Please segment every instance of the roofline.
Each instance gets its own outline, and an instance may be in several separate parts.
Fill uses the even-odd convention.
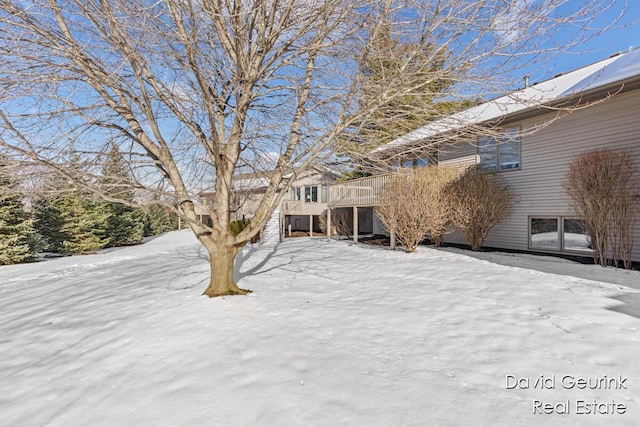
[[[606,98],[618,94],[640,89],[640,73],[607,83],[599,86],[528,106],[526,106],[520,110],[496,116],[483,120],[466,119],[467,123],[457,126],[450,126],[442,131],[432,130],[433,134],[422,137],[416,136],[412,139],[410,134],[422,132],[428,133],[428,128],[437,126],[448,127],[441,122],[450,119],[455,120],[458,116],[475,109],[488,108],[498,104],[501,98],[511,97],[516,98],[520,94],[524,95],[525,91],[530,88],[535,88],[584,69],[603,63],[600,69],[594,72],[601,72],[618,58],[634,51],[640,51],[640,47],[626,52],[619,52],[599,61],[559,74],[554,77],[514,91],[464,110],[445,116],[438,120],[429,123],[403,135],[386,144],[371,150],[369,155],[380,160],[388,159],[403,150],[446,134],[458,132],[473,126],[484,126],[511,123],[542,115],[547,114],[554,108],[568,108],[575,107]],[[466,120],[462,117],[460,121]],[[401,139],[408,139],[406,142]]]
[[[633,77],[619,80],[608,84],[604,86],[595,88],[582,92],[574,94],[535,106],[530,107],[521,111],[507,114],[501,118],[500,122],[503,123],[515,122],[549,113],[551,108],[564,106],[565,107],[576,107],[585,103],[597,101],[605,98],[609,96],[613,96],[635,90],[640,89],[640,74]],[[492,121],[478,122],[479,125],[484,125]],[[573,100],[578,102],[569,102]]]

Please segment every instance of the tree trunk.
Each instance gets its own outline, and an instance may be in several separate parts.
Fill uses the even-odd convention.
[[[233,278],[235,258],[240,249],[227,245],[218,245],[210,244],[210,246],[205,244],[210,255],[210,261],[211,273],[210,282],[208,287],[203,294],[212,297],[231,295],[242,295],[252,291],[239,288]]]

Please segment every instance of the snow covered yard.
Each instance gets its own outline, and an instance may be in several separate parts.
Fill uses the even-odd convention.
[[[240,286],[254,290],[250,296],[209,299],[200,296],[208,276],[206,253],[189,232],[173,232],[145,244],[101,254],[0,268],[0,425],[108,426],[121,425],[166,426],[352,426],[637,425],[640,418],[640,319],[624,313],[638,313],[637,307],[626,306],[619,300],[638,301],[638,291],[623,286],[502,265],[456,252],[423,248],[414,254],[307,238],[286,240],[274,250],[263,248],[245,253],[240,269]],[[554,268],[603,274],[601,267],[573,265],[563,261]],[[579,414],[589,409],[612,412],[611,401],[626,406],[625,414]],[[629,283],[640,283],[640,272],[614,272]],[[544,414],[545,404],[569,415]],[[578,388],[578,379],[589,381],[596,388]],[[521,257],[529,268],[545,262]]]

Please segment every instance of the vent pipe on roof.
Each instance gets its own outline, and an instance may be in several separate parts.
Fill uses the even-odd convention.
[[[525,88],[529,87],[529,75],[525,75],[524,78],[524,82]]]

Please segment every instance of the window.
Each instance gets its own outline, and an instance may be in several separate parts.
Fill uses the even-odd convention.
[[[322,203],[326,203],[327,201],[327,197],[328,187],[325,185],[324,184],[321,188],[321,201]]]
[[[316,186],[305,186],[305,197],[304,202],[309,203],[314,202],[312,203],[318,202],[318,187]]]
[[[529,222],[529,247],[532,249],[554,251],[579,252],[592,252],[589,235],[586,230],[585,221],[581,219],[568,217],[530,217]]]
[[[586,229],[586,225],[584,220],[573,218],[563,218],[563,250],[570,251],[590,251],[592,250],[589,236]]]
[[[530,247],[534,249],[560,250],[559,237],[559,227],[558,218],[530,218]]]
[[[402,163],[402,168],[420,168],[428,166],[430,163],[430,161],[428,157],[424,157],[424,158],[415,159],[406,161]]]
[[[501,131],[499,137],[489,136],[478,139],[478,147],[479,165],[480,169],[486,171],[511,170],[520,168],[520,145],[519,128],[513,128]]]
[[[419,168],[426,167],[429,165],[429,159],[425,157],[426,158],[422,158],[416,159],[415,164],[415,166]]]
[[[413,168],[413,160],[409,160],[402,163],[401,167],[404,168]]]
[[[292,187],[290,190],[290,196],[291,200],[298,201],[301,199],[301,191],[300,187]]]

